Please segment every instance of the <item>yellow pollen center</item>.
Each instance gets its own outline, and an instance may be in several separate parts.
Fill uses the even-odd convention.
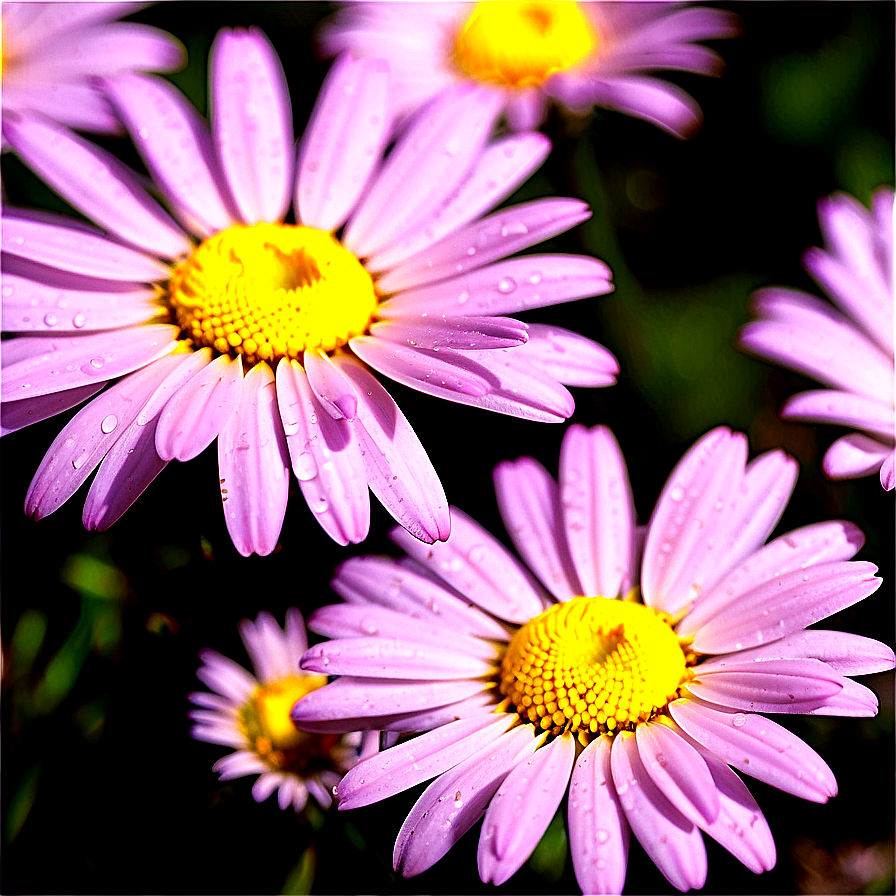
[[[676,691],[688,674],[685,655],[667,616],[641,604],[597,597],[579,597],[555,605],[522,626],[511,641],[502,662],[500,688],[512,712],[554,735],[569,729],[586,743],[590,735],[630,729],[651,718],[676,696]]]
[[[573,0],[521,0],[484,0],[477,5],[455,39],[454,56],[456,64],[466,75],[480,81],[517,88],[541,85],[551,75],[571,68],[593,53],[599,47],[599,37],[593,25]]]
[[[167,296],[178,323],[194,347],[208,346],[222,354],[241,355],[245,366],[286,357],[301,360],[305,351],[319,348],[331,352],[365,331],[378,304],[371,277],[354,255],[345,249],[327,232],[294,225],[261,223],[249,226],[236,225],[205,240],[172,273]]]

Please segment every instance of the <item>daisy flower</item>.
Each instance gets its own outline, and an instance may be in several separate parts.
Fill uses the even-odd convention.
[[[449,514],[442,486],[422,445],[398,406],[371,371],[437,397],[538,421],[562,421],[574,412],[574,400],[564,385],[603,386],[613,384],[619,366],[607,350],[571,331],[505,316],[612,290],[609,269],[596,259],[571,255],[507,256],[566,230],[591,216],[585,202],[549,197],[487,213],[527,178],[549,153],[550,142],[535,132],[489,139],[499,103],[486,91],[463,85],[432,103],[390,151],[389,74],[384,62],[341,58],[326,78],[296,159],[286,80],[273,48],[258,30],[223,30],[213,45],[210,63],[211,130],[179,92],[159,78],[127,74],[105,85],[172,214],[163,209],[130,170],[104,151],[45,120],[11,118],[5,124],[8,138],[25,163],[105,232],[57,215],[8,209],[3,219],[3,331],[18,336],[3,343],[2,422],[4,433],[69,409],[100,393],[65,425],[39,467],[26,497],[26,512],[40,519],[64,504],[99,464],[84,505],[84,525],[104,530],[122,514],[169,461],[192,459],[217,438],[220,488],[228,530],[239,553],[269,554],[278,543],[292,470],[317,521],[340,544],[363,541],[369,528],[369,487],[400,523],[426,542],[448,537]],[[293,199],[297,224],[284,221]]]
[[[562,441],[558,482],[532,457],[503,463],[494,472],[501,516],[528,569],[477,523],[453,507],[449,540],[430,547],[393,532],[406,558],[360,557],[341,565],[332,585],[347,603],[320,608],[308,627],[332,638],[305,653],[302,669],[342,676],[294,706],[292,718],[306,730],[328,732],[358,727],[422,733],[358,764],[337,787],[340,809],[371,804],[434,777],[399,830],[393,864],[406,877],[427,870],[483,815],[477,858],[482,881],[502,884],[527,860],[566,795],[570,844],[576,877],[584,893],[619,893],[625,878],[630,832],[674,887],[702,888],[707,872],[704,831],[757,874],[774,866],[775,848],[768,825],[737,771],[809,800],[824,802],[837,792],[833,773],[818,754],[785,728],[759,713],[872,716],[878,711],[875,694],[846,676],[893,668],[893,651],[872,639],[806,627],[874,592],[880,583],[870,562],[847,562],[864,542],[858,528],[842,520],[806,526],[764,544],[782,514],[795,482],[796,462],[777,450],[747,462],[746,438],[721,427],[704,436],[684,456],[666,483],[646,531],[638,530],[624,460],[609,430],[574,425]]]
[[[660,70],[678,70],[716,76],[723,72],[723,59],[698,41],[731,37],[739,34],[739,19],[733,13],[712,9],[688,8],[679,3],[575,2],[568,0],[486,0],[476,3],[360,3],[348,5],[322,27],[319,42],[323,53],[330,56],[348,50],[357,55],[387,58],[399,85],[400,111],[406,115],[446,86],[459,82],[487,85],[500,94],[510,127],[522,129],[539,126],[545,119],[552,101],[581,116],[597,105],[647,120],[681,139],[693,135],[702,122],[702,112],[690,96],[677,86],[648,74]]]
[[[310,794],[323,809],[331,805],[331,789],[357,760],[360,735],[316,734],[299,731],[288,716],[292,705],[326,683],[326,676],[299,671],[298,663],[308,644],[301,613],[295,608],[287,610],[284,630],[280,628],[271,614],[262,610],[253,622],[245,618],[240,624],[240,634],[253,665],[254,675],[229,658],[209,649],[201,651],[202,664],[196,675],[212,692],[193,692],[188,697],[199,708],[189,711],[193,722],[190,733],[193,738],[234,748],[233,752],[216,762],[213,769],[222,781],[253,774],[259,775],[251,791],[256,802],[263,802],[276,790],[281,810],[291,805],[297,813],[303,809]]]
[[[846,193],[836,193],[818,202],[818,218],[825,248],[810,247],[803,255],[803,265],[834,305],[798,290],[775,287],[761,290],[752,296],[751,309],[758,319],[742,327],[738,339],[740,346],[758,357],[782,365],[821,382],[828,388],[803,392],[792,397],[781,407],[781,418],[794,421],[829,423],[860,430],[837,439],[824,454],[823,471],[831,480],[849,479],[878,473],[884,490],[894,489],[894,450],[896,443],[894,416],[894,366],[893,189],[883,188],[875,192],[870,211]]]
[[[2,77],[2,115],[39,113],[67,126],[103,134],[121,133],[122,125],[111,105],[95,84],[95,78],[139,71],[173,71],[182,67],[185,60],[184,50],[177,40],[165,32],[147,25],[114,21],[141,8],[146,4],[123,2],[4,2],[0,11],[0,73]]]

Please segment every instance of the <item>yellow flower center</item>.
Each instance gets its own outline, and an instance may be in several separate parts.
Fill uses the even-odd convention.
[[[569,729],[585,744],[593,735],[633,729],[638,723],[649,720],[673,698],[684,679],[689,676],[685,654],[667,616],[641,604],[597,597],[579,597],[555,605],[523,625],[511,640],[502,662],[500,688],[509,711],[555,735]]]
[[[332,748],[341,736],[313,734],[299,730],[289,715],[294,704],[309,693],[325,685],[328,679],[322,675],[293,676],[270,683],[258,685],[239,712],[240,726],[246,737],[248,747],[272,768],[300,774],[312,766],[325,764]]]
[[[205,240],[172,272],[167,297],[177,321],[194,347],[208,346],[222,354],[241,355],[244,366],[285,357],[301,360],[305,350],[334,350],[365,331],[378,304],[371,277],[353,254],[344,249],[330,233],[297,225],[261,223],[249,226],[236,225]]]
[[[553,74],[573,67],[595,51],[599,45],[599,37],[593,25],[573,0],[523,0],[519,3],[508,0],[483,0],[476,7],[456,38],[454,56],[457,66],[468,76],[480,81],[516,88],[540,85]]]

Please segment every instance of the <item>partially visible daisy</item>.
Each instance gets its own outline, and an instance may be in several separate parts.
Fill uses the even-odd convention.
[[[69,127],[106,134],[123,132],[120,119],[96,83],[97,78],[141,71],[173,71],[182,67],[185,60],[184,48],[174,37],[154,27],[116,20],[144,7],[144,3],[114,2],[4,2],[0,11],[0,75],[2,79],[2,114],[26,115],[39,113]]]
[[[736,771],[820,803],[837,793],[834,776],[821,757],[792,733],[759,713],[873,716],[879,704],[871,691],[847,677],[893,668],[893,650],[869,638],[806,627],[872,594],[880,585],[875,565],[848,561],[864,543],[860,530],[842,520],[803,527],[764,544],[784,510],[796,478],[796,462],[777,450],[747,462],[746,438],[720,427],[699,440],[680,461],[663,490],[645,533],[638,530],[624,460],[609,430],[573,425],[562,442],[558,482],[532,457],[500,464],[494,472],[500,515],[528,570],[495,538],[454,507],[449,541],[429,547],[393,531],[407,558],[360,557],[343,563],[332,584],[347,603],[319,609],[308,627],[332,638],[305,653],[302,669],[342,676],[297,704],[292,717],[304,729],[325,732],[365,728],[424,733],[359,763],[337,788],[342,809],[368,805],[435,777],[406,818],[394,847],[394,867],[407,877],[428,869],[482,816],[478,858],[481,880],[501,885],[527,860],[566,795],[570,846],[577,880],[585,893],[619,893],[625,881],[630,832],[675,888],[702,888],[708,870],[702,830],[757,874],[774,866],[775,849],[769,825]]]
[[[202,691],[189,694],[189,700],[200,708],[189,711],[194,722],[190,732],[193,738],[234,748],[213,766],[222,781],[253,774],[259,775],[251,791],[255,801],[262,802],[276,790],[281,810],[291,805],[297,812],[303,809],[310,794],[323,809],[331,804],[331,790],[358,758],[360,735],[312,734],[298,730],[289,716],[293,704],[326,683],[326,676],[302,672],[297,665],[308,644],[302,617],[296,607],[287,610],[284,630],[279,627],[271,614],[262,610],[253,622],[245,618],[240,624],[240,634],[252,663],[254,675],[229,658],[209,649],[201,651],[202,664],[196,675],[213,693]]]
[[[825,248],[808,248],[802,257],[804,267],[836,306],[798,290],[775,287],[761,290],[752,296],[751,309],[758,319],[742,327],[737,341],[747,351],[812,378],[830,387],[797,394],[782,405],[781,417],[791,421],[831,423],[860,431],[836,439],[823,459],[823,471],[830,479],[849,479],[878,473],[886,491],[895,488],[894,453],[896,446],[896,414],[894,410],[894,354],[893,189],[881,188],[874,193],[870,211],[849,195],[839,192],[818,202],[818,217]]]
[[[169,216],[131,172],[109,154],[44,120],[7,120],[7,136],[23,160],[71,203],[110,234],[56,215],[8,209],[3,219],[3,332],[19,335],[3,343],[3,432],[8,432],[74,407],[104,389],[64,427],[41,464],[26,497],[26,512],[40,519],[60,507],[99,465],[84,506],[85,526],[103,530],[118,519],[169,461],[192,459],[217,439],[220,489],[228,531],[241,554],[268,554],[276,548],[286,508],[290,468],[319,524],[340,544],[363,541],[369,528],[369,487],[401,525],[426,542],[447,537],[449,520],[445,495],[431,462],[402,412],[371,371],[433,396],[530,419],[555,423],[573,414],[574,400],[564,385],[605,386],[613,383],[619,366],[607,350],[571,331],[505,316],[612,290],[610,270],[598,259],[571,255],[508,256],[577,225],[591,215],[585,202],[549,197],[486,214],[541,165],[551,146],[541,134],[529,133],[489,140],[499,103],[487,91],[461,86],[435,101],[384,157],[391,131],[388,68],[381,62],[343,58],[334,65],[322,89],[296,160],[289,96],[279,59],[258,30],[223,30],[211,48],[211,130],[179,92],[161,79],[128,74],[105,85],[173,216]],[[298,224],[284,222],[292,199]]]
[[[723,59],[698,41],[732,37],[739,33],[739,18],[727,11],[687,7],[680,3],[578,2],[567,0],[486,0],[476,3],[410,3],[396,2],[357,3],[346,6],[321,28],[320,45],[325,54],[334,55],[347,50],[362,56],[386,58],[396,76],[401,114],[408,114],[447,86],[459,82],[487,85],[498,91],[511,127],[522,129],[538,126],[546,117],[551,101],[583,115],[597,105],[642,118],[681,138],[692,136],[703,120],[699,107],[684,90],[649,73],[661,70],[678,70],[717,76],[723,72]]]

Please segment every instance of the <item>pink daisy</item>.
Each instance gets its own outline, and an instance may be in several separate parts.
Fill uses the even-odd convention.
[[[287,610],[284,630],[266,610],[259,613],[254,622],[244,618],[240,624],[240,634],[253,665],[254,675],[230,659],[212,650],[202,650],[198,678],[214,692],[193,692],[188,699],[200,708],[189,711],[194,723],[190,732],[193,738],[234,748],[233,752],[220,759],[213,767],[222,781],[253,774],[259,775],[251,791],[256,802],[263,802],[277,789],[280,809],[292,806],[297,813],[305,807],[309,794],[325,809],[332,803],[330,793],[345,771],[358,760],[359,735],[316,735],[298,730],[288,716],[294,703],[325,684],[326,676],[299,671],[298,663],[308,644],[301,613],[295,608]]]
[[[181,68],[185,60],[184,50],[176,39],[161,30],[142,24],[113,21],[144,7],[145,3],[113,2],[4,2],[0,11],[2,50],[0,69],[2,73],[2,115],[39,113],[69,127],[105,134],[122,133],[121,123],[112,106],[94,83],[97,78],[139,71],[172,71]]]
[[[143,187],[139,178],[106,152],[45,120],[12,118],[5,123],[8,138],[25,163],[107,233],[57,215],[8,209],[3,220],[3,332],[20,335],[3,343],[3,433],[75,407],[100,391],[62,430],[39,467],[26,497],[26,512],[40,519],[64,504],[98,465],[82,514],[87,528],[107,529],[171,460],[190,460],[217,439],[220,487],[228,531],[241,554],[269,554],[278,543],[292,470],[317,521],[340,544],[363,541],[369,528],[369,487],[401,525],[426,542],[447,537],[450,517],[442,486],[414,430],[371,370],[433,396],[534,420],[560,422],[575,410],[569,385],[605,386],[613,383],[619,366],[606,349],[570,331],[504,316],[611,291],[610,271],[597,259],[570,255],[509,256],[588,219],[589,207],[575,199],[545,198],[486,214],[541,165],[551,146],[541,134],[527,133],[489,140],[499,103],[489,92],[461,85],[432,104],[384,157],[390,131],[388,70],[383,62],[342,58],[331,68],[296,157],[285,77],[272,46],[259,31],[224,30],[211,49],[211,130],[179,92],[161,79],[130,74],[106,83],[107,90],[171,210],[170,216]],[[292,198],[298,224],[284,223]]]
[[[702,123],[702,112],[690,96],[679,87],[646,73],[662,70],[678,70],[718,76],[725,65],[716,52],[696,42],[731,37],[739,34],[739,20],[733,13],[712,9],[688,8],[679,3],[575,2],[568,0],[487,0],[477,3],[360,3],[348,5],[322,28],[319,41],[323,52],[331,56],[347,50],[357,55],[387,58],[400,88],[400,113],[408,114],[446,86],[459,82],[485,84],[499,92],[510,126],[521,129],[539,126],[553,101],[582,116],[597,105],[642,118],[681,138],[692,136]]]
[[[577,880],[586,894],[622,891],[631,832],[675,888],[703,887],[707,866],[702,830],[756,873],[772,868],[776,850],[766,820],[739,776],[740,771],[805,799],[823,803],[837,792],[834,776],[820,756],[788,730],[759,713],[874,716],[878,705],[874,693],[846,677],[893,668],[893,651],[872,639],[806,627],[873,593],[881,583],[868,562],[847,562],[864,543],[860,530],[842,520],[803,527],[764,544],[785,508],[796,478],[796,462],[777,450],[747,462],[746,437],[719,427],[689,449],[666,483],[646,530],[638,530],[624,461],[610,430],[573,425],[562,442],[558,482],[532,457],[503,463],[494,470],[498,503],[507,530],[529,569],[474,521],[453,507],[449,541],[426,547],[397,529],[392,536],[408,558],[356,557],[341,565],[332,586],[348,603],[321,608],[309,619],[310,628],[332,638],[305,653],[302,669],[343,676],[300,702],[291,715],[302,728],[323,732],[359,728],[422,733],[358,764],[337,787],[340,809],[367,805],[435,777],[408,815],[394,848],[394,867],[407,877],[428,869],[482,816],[478,865],[483,881],[502,884],[527,860],[566,795],[570,845]]]
[[[854,478],[878,473],[886,491],[895,488],[894,453],[896,446],[896,425],[894,415],[894,366],[893,189],[883,188],[875,192],[870,211],[846,193],[836,193],[818,202],[818,216],[825,249],[811,247],[803,254],[803,266],[837,307],[799,290],[774,287],[761,290],[752,296],[752,311],[759,319],[742,327],[738,344],[753,354],[811,377],[830,387],[797,394],[782,405],[781,417],[788,420],[829,423],[860,430],[837,439],[826,452],[823,462],[824,474],[834,480]]]

